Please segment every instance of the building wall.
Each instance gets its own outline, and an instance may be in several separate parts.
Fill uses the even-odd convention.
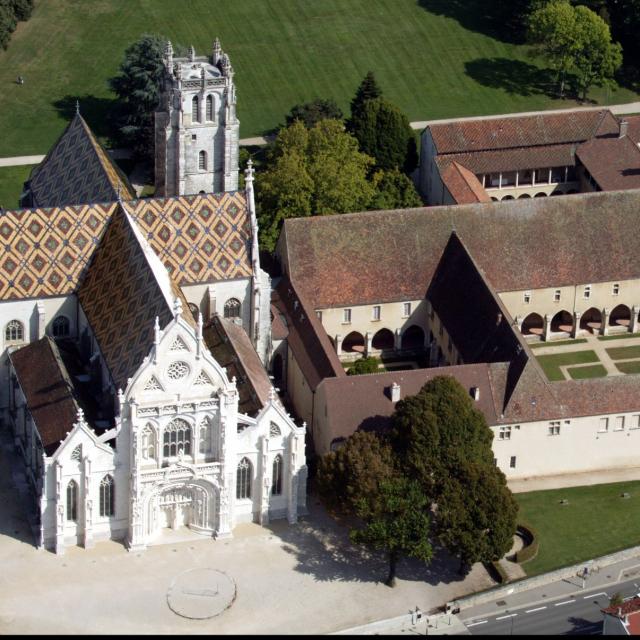
[[[508,479],[586,472],[605,469],[639,466],[637,452],[640,445],[640,412],[600,415],[558,420],[561,432],[557,435],[549,435],[550,421],[517,424],[491,427],[494,437],[492,446],[497,463]],[[617,417],[624,418],[624,428],[616,431],[616,421]],[[608,430],[603,432],[600,420],[604,417],[608,418]],[[502,439],[499,432],[504,431],[511,427],[509,439]],[[515,467],[511,467],[511,457],[515,457]]]
[[[420,164],[419,171],[419,190],[428,205],[444,204],[445,191],[439,171],[434,161],[434,159],[437,153],[430,129],[426,128],[422,133],[421,138]]]
[[[287,394],[293,406],[295,413],[305,422],[310,426],[313,421],[313,412],[314,394],[304,376],[291,348],[287,349],[287,363],[286,367],[287,385]]]

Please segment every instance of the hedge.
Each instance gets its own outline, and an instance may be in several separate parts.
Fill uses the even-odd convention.
[[[517,563],[522,564],[531,560],[536,557],[539,549],[538,534],[529,524],[520,523],[516,526],[518,532],[524,540],[524,547],[515,554],[515,559]]]

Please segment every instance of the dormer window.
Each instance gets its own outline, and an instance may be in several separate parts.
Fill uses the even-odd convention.
[[[525,291],[523,297],[524,302],[525,304],[529,304],[531,301],[531,291]]]
[[[618,283],[614,283],[612,287],[612,295],[615,296],[619,296],[620,286]]]
[[[589,299],[591,295],[591,285],[586,285],[584,288],[583,294],[583,298],[585,299]]]

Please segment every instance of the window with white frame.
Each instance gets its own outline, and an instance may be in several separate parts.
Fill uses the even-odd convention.
[[[206,98],[206,120],[211,121],[213,121],[214,117],[213,116],[213,97],[210,93]]]
[[[554,302],[560,302],[561,298],[561,290],[555,290],[554,293]]]
[[[192,433],[191,426],[184,420],[177,418],[164,428],[163,454],[165,458],[170,457],[176,457],[181,450],[186,455],[191,455],[191,449]]]
[[[635,414],[630,417],[630,420],[629,429],[639,429],[640,427],[640,414]]]
[[[66,520],[76,522],[78,515],[78,485],[73,479],[67,484],[66,495]]]
[[[195,122],[199,122],[199,101],[198,96],[193,96],[192,101],[192,121]]]
[[[552,436],[559,435],[560,433],[560,428],[561,424],[560,421],[553,421],[549,423],[548,431],[548,435]]]
[[[500,427],[499,430],[499,440],[510,440],[512,427],[510,426],[506,426],[504,427]]]
[[[282,456],[279,454],[274,457],[272,468],[272,478],[271,495],[278,496],[282,494],[282,486],[283,464]]]
[[[54,337],[57,338],[68,337],[70,333],[70,323],[67,317],[60,315],[53,320],[52,326],[52,332]]]
[[[614,283],[612,287],[612,295],[614,296],[618,296],[620,291],[620,287],[619,283]]]
[[[6,326],[5,331],[5,342],[22,342],[24,339],[24,328],[23,323],[19,321],[14,319],[9,322]]]
[[[516,456],[511,456],[510,459],[510,468],[516,468]]]
[[[352,309],[348,308],[343,310],[343,323],[350,323],[351,321],[351,310]]]
[[[607,417],[603,417],[599,419],[599,427],[598,431],[601,432],[607,432],[608,430],[609,422],[609,418]]]
[[[403,317],[409,317],[411,314],[411,303],[409,302],[405,302],[407,303],[403,303]]]
[[[625,416],[617,416],[615,417],[614,426],[614,431],[620,431],[624,430],[625,422]]]
[[[236,499],[251,499],[252,468],[251,463],[245,456],[238,465],[237,470],[236,495]]]
[[[241,314],[241,304],[239,300],[235,298],[231,298],[224,304],[224,318],[240,318]]]
[[[207,417],[200,423],[199,434],[199,452],[205,454],[211,452],[212,448],[212,433],[213,431],[211,418]]]
[[[375,322],[376,321],[380,320],[381,316],[381,308],[379,305],[375,305],[374,307],[373,305],[373,314],[372,318]]]
[[[99,497],[99,501],[100,517],[109,517],[114,515],[115,511],[115,502],[114,481],[112,475],[105,475],[100,484]]]
[[[206,170],[207,168],[207,155],[205,151],[203,150],[202,149],[199,153],[198,158],[198,166],[199,170]]]
[[[525,304],[529,304],[531,301],[531,291],[525,291],[523,295],[523,300]]]
[[[583,298],[585,299],[589,299],[591,295],[591,285],[587,285],[584,287],[583,294]]]

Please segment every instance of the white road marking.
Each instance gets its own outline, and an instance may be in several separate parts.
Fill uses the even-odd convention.
[[[496,618],[496,621],[511,618],[516,616],[519,615],[515,613],[513,614],[512,614]]]
[[[571,603],[575,602],[575,600],[567,600],[569,601],[559,602],[561,603],[557,603],[553,606],[560,606]]]
[[[472,623],[466,624],[467,627],[472,627],[478,625],[484,624],[488,622],[487,620],[482,620],[484,621],[479,621]]]
[[[546,606],[541,606],[543,607],[534,608],[536,609],[527,610],[526,613],[530,613],[537,612],[543,610],[547,608]]]
[[[602,595],[606,597],[608,593],[604,592],[599,592],[601,593],[597,593],[582,597],[584,598],[582,599],[587,599],[596,597]]]

